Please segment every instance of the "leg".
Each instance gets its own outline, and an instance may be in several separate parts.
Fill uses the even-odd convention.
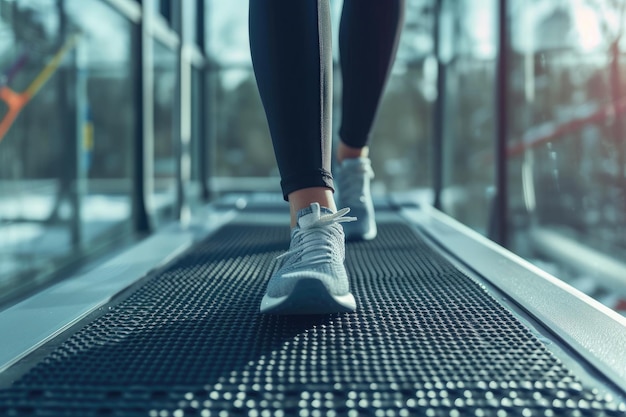
[[[338,148],[337,156],[340,163],[345,158],[367,157],[369,137],[382,94],[395,56],[404,16],[404,0],[345,0],[340,27],[339,39],[343,84],[342,125],[340,131],[341,142]]]
[[[281,185],[285,199],[289,201],[292,215],[292,226],[295,226],[295,213],[315,201],[335,212],[335,204],[332,196],[333,182],[330,170],[331,163],[332,63],[330,15],[328,0],[252,0],[250,4],[250,40],[252,57],[256,78],[268,121],[281,179]]]
[[[292,228],[290,249],[282,257],[281,263],[270,279],[260,307],[260,312],[282,314],[315,314],[353,311],[357,307],[354,297],[349,290],[349,282],[344,265],[345,237],[341,223],[351,220],[345,216],[347,210],[336,212],[333,196],[333,183],[330,171],[331,161],[331,120],[332,64],[329,0],[250,0],[250,34],[253,63],[259,89],[266,113],[280,173],[283,195],[290,203]]]
[[[374,175],[369,158],[369,137],[386,81],[394,59],[404,15],[404,0],[345,0],[343,8],[339,37],[343,82],[342,125],[340,131],[341,140],[337,149],[337,159],[339,163],[339,174],[337,182],[339,203],[341,207],[349,206],[359,222],[348,224],[344,227],[347,239],[360,239],[371,240],[377,235],[374,208],[370,190],[370,182]]]

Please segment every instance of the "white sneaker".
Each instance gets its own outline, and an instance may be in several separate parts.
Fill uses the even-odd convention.
[[[374,207],[371,194],[370,185],[371,181],[374,177],[370,159],[365,157],[360,158],[346,159],[339,165],[336,182],[337,190],[337,203],[339,207],[350,207],[351,212],[357,219],[357,221],[344,226],[345,235],[347,240],[370,240],[375,238],[377,234],[377,229],[375,219]]]
[[[260,307],[261,313],[284,314],[323,314],[354,311],[356,307],[356,300],[349,290],[349,282],[344,265],[345,251],[345,238],[341,223],[353,221],[353,217],[343,217],[351,210],[346,208],[334,213],[330,209],[322,208],[316,202],[298,213],[297,225],[292,231],[290,249],[278,258],[285,258],[283,265],[271,277]]]

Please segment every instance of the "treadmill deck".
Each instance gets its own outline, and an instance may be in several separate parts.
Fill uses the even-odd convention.
[[[347,246],[346,265],[358,306],[358,312],[323,316],[271,316],[257,313],[270,274],[278,267],[276,257],[289,247],[289,227],[234,221],[224,226],[161,269],[149,275],[114,299],[111,304],[55,341],[49,351],[8,388],[0,391],[0,415],[37,416],[293,416],[405,416],[414,415],[437,416],[625,416],[626,406],[619,394],[572,368],[527,323],[499,302],[486,287],[460,270],[400,216],[388,213],[379,224],[379,236],[370,242],[350,242]]]

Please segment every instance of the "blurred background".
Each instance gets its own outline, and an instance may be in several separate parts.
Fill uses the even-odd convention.
[[[232,192],[279,192],[279,180],[265,118],[252,71],[247,38],[247,0],[0,0],[0,289],[0,307],[53,283],[86,259],[108,254],[125,242],[137,240],[176,221],[184,220],[207,203]],[[406,20],[398,54],[375,127],[371,146],[377,196],[397,194],[426,196],[435,207],[621,313],[626,315],[626,143],[625,109],[626,45],[622,40],[626,2],[619,0],[407,0]],[[335,47],[335,131],[339,125],[341,75]],[[334,23],[338,24],[342,0],[331,0]]]

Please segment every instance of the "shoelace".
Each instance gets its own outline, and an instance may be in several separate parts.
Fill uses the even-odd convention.
[[[341,185],[340,186],[341,200],[345,203],[349,205],[356,203],[360,203],[363,195],[363,182],[361,179],[366,176],[372,178],[374,174],[371,166],[368,164],[356,167],[352,167],[347,174],[343,172],[340,178]],[[359,180],[355,180],[357,177]]]
[[[356,217],[344,217],[351,210],[348,208],[344,208],[332,214],[322,215],[319,220],[309,225],[301,226],[297,233],[299,241],[294,247],[276,258],[279,259],[295,254],[306,252],[310,250],[311,252],[306,258],[307,265],[323,263],[332,258],[335,251],[333,246],[330,242],[332,241],[334,233],[328,225],[335,223],[342,223],[355,221]]]

